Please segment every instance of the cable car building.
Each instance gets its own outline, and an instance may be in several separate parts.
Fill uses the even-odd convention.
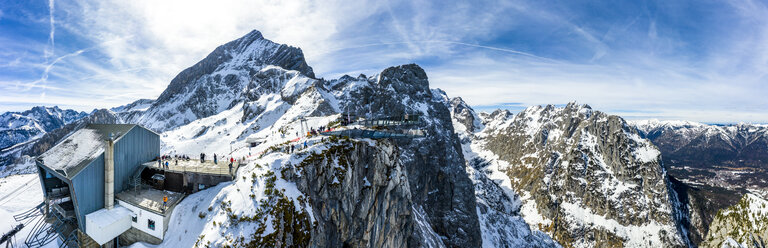
[[[45,199],[45,211],[50,228],[59,234],[65,245],[90,246],[99,246],[109,243],[132,227],[136,219],[136,213],[127,207],[115,203],[115,195],[130,188],[133,180],[143,169],[142,163],[152,160],[160,155],[160,139],[158,134],[141,126],[132,124],[91,124],[73,133],[36,159],[36,163]]]

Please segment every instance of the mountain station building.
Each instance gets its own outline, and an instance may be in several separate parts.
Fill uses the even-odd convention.
[[[141,175],[144,170],[143,164],[160,156],[160,139],[158,134],[141,126],[132,124],[90,124],[70,135],[36,159],[36,163],[45,199],[42,211],[50,227],[49,231],[56,231],[65,246],[96,247],[111,247],[139,241],[158,244],[162,241],[173,207],[183,198],[185,194],[141,186]],[[167,201],[165,206],[161,205],[163,200]],[[29,236],[34,240],[34,234]]]

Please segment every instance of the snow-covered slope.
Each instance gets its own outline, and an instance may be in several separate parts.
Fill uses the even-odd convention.
[[[736,248],[759,247],[764,247],[768,246],[768,201],[756,194],[748,193],[743,196],[739,203],[735,205],[722,210],[717,214],[701,247],[732,247]]]
[[[258,244],[275,238],[296,245],[308,244],[321,247],[365,246],[481,247],[482,238],[477,218],[473,185],[467,174],[463,157],[442,91],[430,89],[425,71],[414,64],[391,67],[374,76],[344,77],[331,80],[315,79],[310,67],[306,65],[299,49],[273,43],[254,31],[242,38],[219,47],[206,58],[177,76],[162,95],[145,111],[129,120],[162,132],[163,153],[198,154],[202,152],[241,159],[251,156],[246,167],[238,171],[237,182],[210,189],[200,196],[194,195],[184,200],[169,227],[172,233],[163,245],[186,244],[209,244],[213,246]],[[342,112],[368,117],[400,116],[406,114],[419,114],[425,122],[407,128],[421,128],[426,134],[425,138],[398,141],[342,140],[302,137],[308,128],[316,128],[335,122]],[[289,214],[293,216],[306,215],[312,224],[283,229],[282,215]],[[295,207],[276,209],[260,203],[265,199],[271,203],[288,202]],[[286,154],[287,146],[303,146],[305,140],[311,147],[294,154]],[[247,139],[262,143],[254,148],[245,147]],[[271,217],[263,221],[249,219],[266,213]],[[286,195],[269,198],[273,188]],[[265,180],[274,176],[275,186]],[[214,210],[223,204],[225,211]]]
[[[474,133],[468,140],[470,150],[479,155],[478,164],[485,164],[486,171],[490,178],[498,178],[501,186],[512,190],[521,197],[520,213],[532,229],[543,231],[565,246],[586,247],[653,247],[664,246],[683,247],[688,246],[687,231],[678,224],[685,216],[679,211],[677,197],[670,189],[665,169],[660,164],[659,152],[649,141],[642,138],[619,117],[606,115],[587,106],[571,103],[561,108],[550,106],[533,106],[515,115],[501,110],[484,115],[461,114],[455,122],[475,125]],[[471,109],[465,106],[456,108],[459,113],[472,113]],[[462,105],[461,99],[454,99],[454,106]]]
[[[24,174],[22,175],[13,175],[0,178],[0,224],[0,234],[5,234],[18,224],[14,220],[13,215],[20,214],[40,204],[43,200],[43,194],[38,174]],[[18,232],[11,240],[16,247],[24,247],[24,241],[33,228],[27,227]],[[59,247],[58,242],[53,242],[44,247]],[[28,225],[33,225],[36,223],[25,223]]]
[[[33,157],[43,153],[67,136],[71,133],[83,127],[88,124],[111,124],[120,123],[119,118],[112,112],[105,109],[97,110],[83,118],[79,119],[38,136],[35,139],[24,142],[18,143],[6,148],[0,149],[0,178],[9,175],[32,173],[36,171]]]
[[[390,67],[373,76],[343,77],[331,80],[317,79],[299,49],[271,42],[256,31],[220,47],[198,63],[180,73],[157,100],[141,100],[125,106],[93,113],[88,121],[139,123],[161,133],[163,154],[216,154],[222,158],[234,158],[244,163],[234,180],[189,196],[176,206],[162,247],[238,247],[267,246],[360,247],[557,247],[626,246],[631,247],[688,246],[686,231],[678,223],[686,216],[678,211],[676,195],[670,191],[665,171],[659,162],[660,152],[621,119],[572,103],[563,108],[536,106],[515,115],[505,111],[478,115],[459,98],[450,99],[440,89],[430,89],[426,71],[414,64]],[[383,140],[304,137],[307,129],[332,126],[342,114],[368,118],[419,115],[422,123],[393,129],[423,129],[426,137],[403,140]],[[49,142],[31,144],[25,151],[46,149],[87,120],[66,125],[72,129],[49,133]],[[260,143],[255,147],[246,146],[246,141]]]
[[[38,106],[23,112],[7,112],[0,115],[0,176],[24,173],[30,173],[30,165],[33,163],[31,157],[23,157],[25,150],[30,148],[47,134],[55,130],[77,121],[88,115],[87,113],[74,111],[69,109],[63,110],[57,107],[46,107]]]
[[[112,108],[109,110],[114,113],[122,120],[132,120],[143,114],[147,110],[154,104],[155,100],[149,99],[140,99],[128,104]]]
[[[74,111],[69,109],[63,110],[56,106],[52,107],[46,107],[38,106],[23,112],[7,112],[0,115],[0,148],[6,148],[21,143],[36,139],[46,133],[87,116],[87,113]]]
[[[483,247],[559,247],[560,245],[543,232],[530,228],[520,213],[522,205],[519,195],[514,191],[510,178],[500,170],[506,163],[497,159],[491,152],[483,148],[481,140],[475,136],[480,134],[484,127],[479,116],[460,98],[456,97],[450,100],[450,106],[454,128],[459,136],[466,161],[466,170],[474,184],[477,203],[477,212],[483,238]]]
[[[707,167],[716,166],[751,166],[762,167],[768,164],[768,140],[768,125],[753,124],[711,125],[685,121],[669,121],[646,120],[631,122],[639,130],[641,135],[647,138],[657,145],[664,156],[665,163],[675,166]]]
[[[157,131],[164,131],[187,124],[195,120],[211,116],[231,108],[240,102],[256,100],[246,98],[253,95],[249,85],[258,85],[258,90],[284,94],[289,98],[301,92],[301,88],[314,83],[312,69],[305,62],[302,51],[298,48],[275,43],[264,38],[259,31],[255,30],[243,37],[218,47],[204,59],[191,67],[186,69],[174,78],[166,89],[144,113],[125,120],[131,123],[138,123]],[[269,80],[272,85],[258,80]],[[289,87],[283,87],[285,83],[293,84]]]

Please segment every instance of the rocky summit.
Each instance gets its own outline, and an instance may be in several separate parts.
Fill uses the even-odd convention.
[[[343,76],[336,79],[316,78],[299,48],[272,42],[254,30],[243,37],[220,46],[202,60],[179,73],[157,99],[142,99],[119,107],[99,110],[77,120],[73,117],[62,118],[58,128],[47,130],[34,141],[3,150],[3,158],[14,159],[21,167],[6,173],[15,174],[34,168],[32,159],[87,123],[137,123],[160,134],[162,154],[213,154],[241,161],[233,181],[192,194],[176,206],[161,247],[597,247],[693,247],[698,245],[743,244],[760,239],[760,231],[729,232],[738,209],[729,209],[714,216],[713,212],[734,202],[711,202],[714,194],[668,173],[668,164],[677,169],[681,161],[692,166],[714,167],[696,162],[696,153],[712,152],[699,144],[721,144],[719,166],[740,159],[761,162],[762,155],[727,155],[756,150],[763,142],[759,127],[736,126],[692,131],[693,126],[683,128],[632,122],[578,104],[535,106],[514,114],[504,109],[480,114],[459,97],[451,97],[443,90],[430,88],[429,73],[415,63],[389,67],[373,75]],[[310,135],[319,131],[351,127],[404,134],[418,133],[407,138],[390,138]],[[384,120],[401,123],[369,126],[354,121]],[[759,201],[747,199],[749,208]]]
[[[343,77],[331,80],[316,79],[298,48],[277,44],[263,38],[259,32],[254,31],[244,37],[221,46],[204,59],[177,76],[162,95],[145,110],[130,115],[128,122],[134,121],[162,133],[166,151],[183,151],[196,150],[217,151],[250,139],[268,139],[275,134],[295,136],[302,118],[310,118],[325,126],[345,113],[372,118],[409,115],[419,116],[423,122],[417,127],[426,134],[423,138],[371,143],[358,140],[332,142],[328,141],[312,148],[316,152],[290,156],[291,163],[279,163],[266,153],[260,163],[267,164],[280,179],[294,184],[309,204],[303,210],[311,215],[314,225],[303,237],[308,237],[308,244],[323,247],[331,246],[410,247],[428,246],[441,247],[479,247],[483,244],[477,215],[473,181],[467,176],[462,150],[453,128],[450,112],[442,91],[430,89],[427,73],[418,65],[412,64],[391,67],[374,76]],[[219,245],[234,244],[207,236],[203,239]],[[241,215],[248,216],[253,214],[246,211]]]
[[[676,195],[670,188],[665,169],[660,163],[660,153],[652,143],[642,137],[621,118],[593,110],[587,105],[569,104],[563,107],[556,107],[551,105],[531,107],[515,115],[503,111],[477,116],[459,99],[453,99],[455,120],[469,131],[466,141],[478,157],[471,162],[504,181],[509,190],[520,196],[522,215],[529,225],[550,235],[562,245],[580,247],[607,247],[628,246],[633,247],[660,246],[685,247],[689,245],[687,231],[678,224],[687,216],[679,208],[679,202]]]

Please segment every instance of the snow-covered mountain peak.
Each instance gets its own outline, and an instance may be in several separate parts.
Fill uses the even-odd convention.
[[[584,247],[617,246],[639,247],[668,245],[685,247],[688,243],[686,233],[678,224],[682,215],[677,210],[677,198],[669,189],[665,168],[661,166],[659,152],[654,145],[639,135],[636,129],[626,123],[622,118],[595,111],[588,105],[580,105],[573,102],[561,107],[550,105],[530,107],[514,115],[501,111],[480,115],[486,127],[471,134],[466,134],[463,145],[467,159],[474,170],[483,172],[522,201],[520,212],[531,228],[548,233],[564,246]],[[463,110],[460,99],[455,99],[453,116],[455,125],[464,126],[463,116],[473,115],[471,109]]]
[[[264,38],[260,32],[254,30],[243,37],[220,46],[199,62],[178,74],[153,104],[144,113],[127,118],[127,122],[137,122],[156,131],[165,131],[187,124],[195,120],[211,116],[234,107],[239,103],[258,100],[263,93],[279,93],[286,99],[293,98],[315,82],[313,70],[306,63],[301,49],[282,44],[278,44]]]

